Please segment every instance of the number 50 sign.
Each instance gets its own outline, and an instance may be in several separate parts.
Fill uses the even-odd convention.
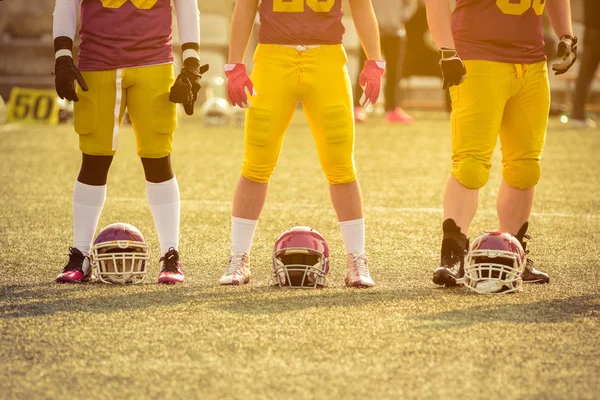
[[[11,92],[7,108],[7,122],[37,123],[54,125],[58,124],[59,116],[59,107],[56,94],[53,90],[40,90],[20,88],[15,87]]]

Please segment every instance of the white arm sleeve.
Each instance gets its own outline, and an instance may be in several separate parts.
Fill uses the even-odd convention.
[[[197,2],[197,0],[173,0],[176,10],[180,43],[182,44],[187,43],[193,43],[200,44],[200,14]]]
[[[80,0],[56,0],[53,21],[53,37],[55,38],[65,36],[74,40],[76,32],[77,18],[77,12]]]

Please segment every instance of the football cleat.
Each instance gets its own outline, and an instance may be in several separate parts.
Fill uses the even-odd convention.
[[[391,123],[398,123],[411,124],[415,122],[414,118],[406,113],[401,107],[398,107],[393,110],[386,113],[386,120]]]
[[[523,282],[522,276],[526,265],[526,255],[520,242],[512,235],[498,231],[486,232],[474,240],[467,255],[464,266],[464,283],[467,288],[481,294],[522,292]]]
[[[69,260],[67,264],[63,269],[61,273],[57,276],[56,281],[58,283],[80,283],[89,281],[92,273],[92,270],[89,257],[83,255],[80,250],[79,250],[71,246],[69,254]]]
[[[346,266],[347,268],[345,278],[345,283],[347,287],[364,288],[369,288],[374,286],[375,284],[369,273],[367,253],[360,254],[352,253],[347,255],[347,261]]]
[[[329,247],[323,236],[312,228],[304,226],[296,226],[282,233],[274,244],[272,263],[274,284],[281,287],[302,288],[319,288],[327,286],[327,277],[329,270]]]
[[[529,283],[546,284],[550,283],[550,277],[548,274],[538,270],[534,266],[534,262],[529,256],[530,250],[527,250],[527,244],[526,240],[530,240],[532,238],[526,233],[528,228],[528,222],[525,222],[515,237],[518,239],[527,257],[525,269],[522,276],[524,283]]]
[[[438,285],[449,287],[453,287],[462,284],[462,279],[464,275],[464,261],[468,247],[468,239],[452,219],[448,219],[443,222],[443,231],[444,235],[442,243],[441,256],[440,264],[435,270],[433,274],[433,282]]]
[[[129,224],[123,223],[114,223],[101,230],[94,242],[90,253],[95,275],[100,282],[110,284],[138,284],[143,282],[147,276],[150,258],[150,249],[143,236],[137,228]]]
[[[354,119],[356,123],[362,123],[367,121],[368,119],[367,112],[361,107],[356,107],[355,105],[354,110]]]
[[[168,251],[164,256],[160,258],[160,267],[161,267],[158,279],[158,284],[175,284],[184,282],[184,275],[182,265],[178,251],[171,247]]]
[[[229,261],[224,274],[219,280],[220,285],[243,285],[249,283],[251,277],[251,273],[249,263],[249,254],[244,252],[240,252],[232,248],[230,255]]]
[[[570,119],[570,127],[574,129],[594,129],[597,127],[597,123],[593,120],[589,118],[585,118],[587,119]]]

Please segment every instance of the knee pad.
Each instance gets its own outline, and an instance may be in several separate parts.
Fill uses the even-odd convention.
[[[475,190],[482,188],[487,182],[489,178],[490,163],[470,156],[453,163],[452,174],[462,185],[469,189]]]
[[[344,184],[350,183],[356,181],[357,178],[355,165],[353,163],[349,165],[330,167],[332,166],[323,166],[323,170],[328,181],[331,185]]]
[[[330,144],[337,144],[349,141],[353,141],[354,136],[354,132],[352,123],[353,119],[352,115],[345,106],[341,105],[331,106],[324,108],[323,115],[324,127],[323,125],[325,140]]]
[[[508,185],[516,189],[524,190],[532,188],[538,184],[541,173],[540,161],[533,159],[525,159],[523,160],[519,160],[513,161],[505,165],[503,169],[503,175],[504,179]]]

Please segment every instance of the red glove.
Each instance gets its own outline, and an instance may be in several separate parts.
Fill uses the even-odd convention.
[[[361,73],[359,79],[359,83],[364,92],[360,100],[361,107],[366,107],[377,102],[380,94],[381,86],[381,79],[385,69],[386,63],[385,61],[367,60]]]
[[[251,95],[257,96],[252,83],[247,73],[245,64],[241,63],[235,64],[225,64],[225,72],[228,79],[228,83],[227,88],[229,100],[232,106],[238,106],[241,108],[250,108],[251,106],[247,95],[246,88]]]

